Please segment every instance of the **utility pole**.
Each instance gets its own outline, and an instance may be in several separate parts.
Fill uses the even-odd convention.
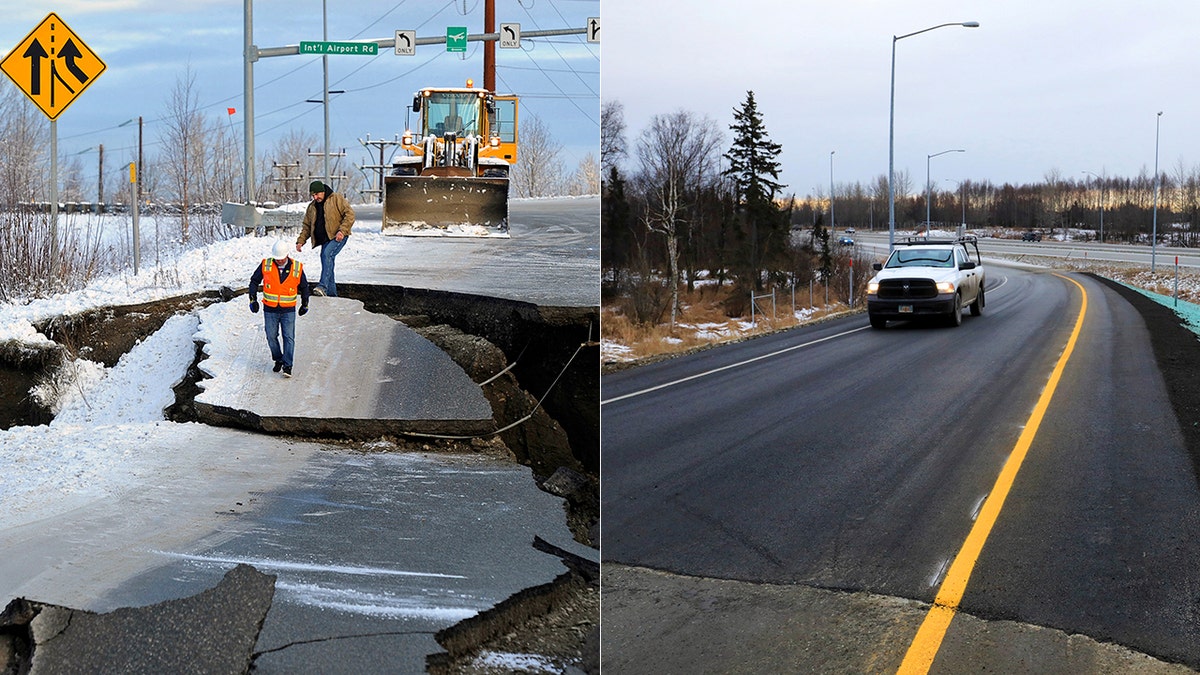
[[[378,193],[379,197],[379,203],[383,204],[385,189],[385,178],[387,167],[384,159],[387,146],[401,146],[402,144],[397,134],[396,139],[391,141],[381,139],[372,141],[368,133],[365,141],[359,139],[360,144],[368,147],[373,146],[378,146],[379,160],[379,165],[364,165],[360,168],[378,171],[378,188],[374,189],[363,190],[363,194],[371,194]]]
[[[299,189],[294,187],[293,183],[300,181],[302,176],[298,175],[294,176],[289,176],[289,169],[298,169],[300,166],[300,161],[282,164],[273,161],[273,170],[283,170],[283,177],[273,177],[272,180],[284,184],[284,194],[289,199],[296,197],[300,197]]]
[[[104,178],[103,174],[104,162],[104,146],[100,143],[99,148],[98,186],[98,198],[93,212],[98,214],[102,212],[104,200]]]
[[[136,198],[139,203],[142,198],[142,174],[144,173],[143,152],[143,118],[139,115],[138,122],[138,153],[136,179]]]
[[[495,81],[495,41],[487,40],[484,44],[484,89],[491,92],[496,92]],[[485,19],[484,32],[489,35],[495,32],[495,0],[485,0]]]
[[[344,148],[339,152],[314,152],[309,148],[307,152],[309,157],[314,157],[323,156],[325,168],[324,172],[328,174],[322,178],[330,183],[336,179],[345,180],[347,177],[344,173],[336,175],[329,175],[328,163],[330,157],[336,157],[340,158],[346,156],[346,152]]]

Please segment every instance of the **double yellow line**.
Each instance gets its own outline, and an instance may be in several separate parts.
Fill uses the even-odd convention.
[[[1073,331],[1012,453],[1002,469],[971,530],[951,565],[931,607],[912,642],[898,671],[902,675],[927,674],[936,656],[963,597],[970,576],[1039,428],[1081,332],[1087,308],[1087,292],[1077,281],[1055,274],[1076,285],[1082,293],[1082,305]]]

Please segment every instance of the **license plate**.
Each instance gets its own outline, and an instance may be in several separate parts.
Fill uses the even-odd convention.
[[[899,313],[913,313],[913,305],[899,305]]]

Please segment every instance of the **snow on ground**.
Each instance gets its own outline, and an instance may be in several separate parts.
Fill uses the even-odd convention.
[[[497,669],[505,672],[520,673],[560,673],[564,672],[563,666],[555,662],[555,660],[542,655],[534,654],[484,651],[474,660],[473,665],[483,669]]]
[[[165,420],[164,409],[174,401],[173,386],[181,381],[194,357],[198,318],[183,315],[170,318],[158,332],[136,346],[111,369],[83,359],[68,365],[55,382],[44,384],[31,394],[49,402],[58,415],[50,425],[11,428],[0,432],[0,494],[4,494],[4,509],[0,510],[0,530],[60,514],[90,501],[117,495],[145,480],[190,470],[202,470],[206,459],[189,448],[189,442],[199,437],[215,437],[205,425],[172,423]],[[268,254],[276,236],[245,236],[188,251],[156,268],[144,266],[135,277],[131,269],[95,280],[82,290],[27,302],[0,304],[0,342],[51,343],[32,324],[48,318],[106,306],[137,304],[226,286],[244,289],[257,263]],[[390,243],[368,225],[362,233],[355,229],[356,245],[346,247],[337,259],[340,266],[364,262]],[[308,265],[314,280],[320,269],[319,252],[306,247],[297,257]],[[224,442],[233,442],[235,431],[215,430]],[[294,242],[295,232],[282,236]],[[144,219],[143,230],[154,227]]]
[[[0,530],[71,509],[83,501],[117,494],[142,479],[155,474],[174,460],[167,449],[177,445],[183,428],[191,426],[165,422],[163,409],[175,399],[171,387],[181,381],[195,353],[191,338],[199,323],[194,317],[175,316],[161,330],[132,349],[111,370],[90,362],[77,363],[83,376],[64,384],[56,402],[60,412],[50,425],[11,428],[0,433],[0,494],[4,494],[5,508],[0,511]]]
[[[204,471],[210,462],[230,462],[230,457],[212,459],[209,448],[192,448],[194,442],[236,444],[244,455],[257,448],[257,440],[246,440],[233,431],[212,429],[200,424],[178,424],[165,421],[164,408],[174,401],[173,386],[181,380],[194,357],[193,339],[199,323],[195,315],[171,318],[159,332],[142,342],[111,369],[81,359],[65,369],[62,377],[36,391],[59,412],[51,425],[0,430],[0,491],[5,506],[0,511],[0,530],[62,513],[92,500],[111,497],[147,480],[166,481],[186,471]],[[0,303],[0,343],[51,344],[50,340],[35,329],[34,324],[50,318],[108,306],[132,305],[221,288],[245,289],[254,270],[279,237],[293,243],[298,233],[294,229],[278,235],[249,235],[165,256],[156,267],[153,253],[144,250],[139,275],[129,269],[94,280],[81,290],[29,301]],[[379,256],[398,255],[406,243],[403,237],[383,236],[378,221],[355,223],[352,242],[337,257],[338,268],[371,265]],[[76,219],[76,226],[120,236],[128,230],[128,215],[105,215]],[[306,245],[295,257],[304,263],[309,280],[315,283],[320,273],[319,250]],[[142,217],[141,232],[155,232],[155,218]],[[307,203],[284,205],[280,210],[303,211]]]
[[[742,338],[771,328],[769,323],[759,320],[754,323],[744,319],[730,319],[724,322],[713,322],[695,323],[681,322],[676,325],[677,331],[692,338],[691,342],[697,341],[715,343]],[[601,336],[601,363],[632,363],[642,357],[635,345],[626,345],[607,337]],[[828,312],[828,308],[819,310],[813,306],[808,308],[798,308],[793,312],[794,322],[798,324],[807,323],[819,314]],[[661,338],[662,344],[679,345],[689,342],[683,338],[669,336]],[[830,306],[835,311],[841,311],[842,306],[834,304]]]

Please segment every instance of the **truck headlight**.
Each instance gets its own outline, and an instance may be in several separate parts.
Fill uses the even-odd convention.
[[[869,282],[867,288],[867,294],[878,294],[879,286],[879,282]]]
[[[949,294],[955,292],[955,287],[953,282],[937,282],[937,289],[939,293],[944,293]]]

